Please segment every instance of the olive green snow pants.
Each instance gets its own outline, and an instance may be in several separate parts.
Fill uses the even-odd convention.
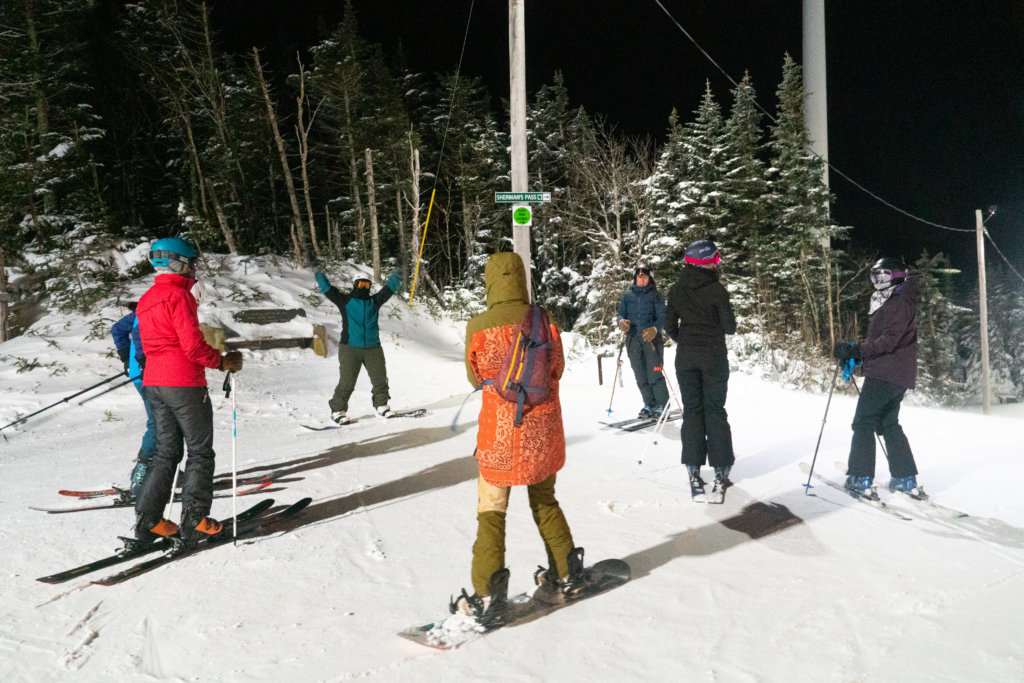
[[[506,514],[511,488],[494,486],[486,482],[481,475],[478,479],[478,528],[476,541],[473,547],[471,578],[474,591],[478,595],[487,595],[490,576],[505,566],[505,534]],[[556,566],[559,578],[568,575],[567,556],[575,548],[568,524],[555,496],[555,485],[556,475],[552,474],[542,482],[526,487],[533,517],[544,543],[548,559],[548,567]]]
[[[345,345],[340,345],[339,350],[339,365],[340,373],[339,380],[329,404],[331,411],[347,411],[349,398],[353,391],[361,368],[365,366],[372,384],[372,403],[375,408],[388,404],[390,399],[385,358],[382,347],[362,348]]]

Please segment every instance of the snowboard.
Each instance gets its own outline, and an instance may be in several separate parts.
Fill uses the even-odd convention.
[[[462,614],[454,614],[433,622],[404,629],[398,635],[413,642],[439,650],[451,650],[500,629],[523,624],[625,584],[630,580],[630,566],[622,559],[605,559],[586,569],[587,582],[577,596],[567,601],[559,590],[547,583],[539,585],[532,593],[522,593],[508,599],[508,617],[506,623],[499,627],[486,629],[473,618]]]

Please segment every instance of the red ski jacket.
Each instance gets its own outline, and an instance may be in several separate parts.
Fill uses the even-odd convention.
[[[146,362],[143,381],[143,386],[161,386],[182,387],[207,386],[205,368],[219,369],[222,354],[206,342],[200,330],[197,314],[198,305],[190,290],[195,281],[177,274],[161,274],[156,277],[154,285],[140,298],[136,310]]]

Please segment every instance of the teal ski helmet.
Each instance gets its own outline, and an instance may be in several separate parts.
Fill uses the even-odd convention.
[[[194,270],[196,261],[198,257],[198,249],[192,244],[183,238],[174,237],[160,239],[154,242],[149,253],[150,261],[154,268],[183,275]]]

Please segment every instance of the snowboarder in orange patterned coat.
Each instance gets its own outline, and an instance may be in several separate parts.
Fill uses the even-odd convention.
[[[565,442],[557,384],[565,365],[558,326],[550,323],[553,345],[550,351],[550,399],[523,411],[521,425],[515,426],[517,404],[502,398],[488,381],[494,379],[514,342],[520,325],[529,310],[524,264],[517,253],[505,252],[492,255],[485,266],[487,311],[471,319],[467,327],[465,360],[469,382],[476,388],[484,384],[476,451],[480,474],[478,481],[478,529],[473,551],[471,577],[475,595],[465,593],[450,605],[452,611],[461,611],[490,626],[499,625],[505,613],[509,570],[504,569],[506,511],[512,486],[526,486],[531,510],[545,545],[549,569],[537,572],[537,580],[558,583],[567,597],[583,583],[582,549],[574,547],[570,529],[555,496],[555,478],[565,461]]]

